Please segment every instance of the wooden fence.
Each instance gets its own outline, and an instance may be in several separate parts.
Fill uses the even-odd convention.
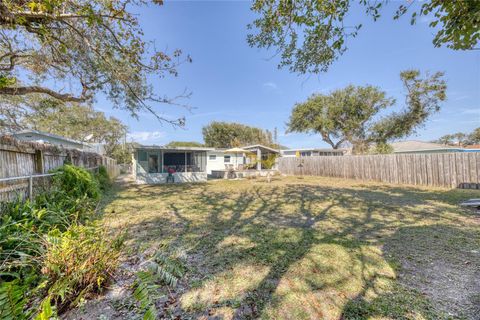
[[[75,165],[87,168],[95,168],[101,165],[106,167],[110,177],[115,177],[119,174],[119,170],[115,160],[95,153],[83,152],[79,150],[59,148],[54,146],[36,143],[18,141],[10,137],[0,137],[0,201],[6,201],[19,196],[25,196],[34,191],[38,191],[47,188],[52,177],[47,175],[51,170],[62,166],[66,160]],[[16,177],[21,177],[18,179],[12,179]]]
[[[291,157],[283,157],[278,159],[278,168],[280,172],[289,175],[310,175],[347,178],[361,180],[369,180],[400,184],[436,186],[480,189],[480,153],[446,153],[412,154],[373,155],[355,156],[326,156],[295,158]]]

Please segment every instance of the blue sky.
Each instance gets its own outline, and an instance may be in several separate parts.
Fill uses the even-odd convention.
[[[277,126],[279,133],[279,142],[290,147],[318,147],[327,146],[318,135],[298,134],[285,134],[286,124],[291,110],[295,103],[303,101],[316,92],[327,93],[332,90],[351,84],[359,85],[368,84],[376,85],[398,100],[398,108],[402,107],[403,91],[399,76],[400,71],[411,68],[432,72],[444,71],[448,82],[447,101],[443,104],[441,112],[435,115],[411,139],[432,140],[444,134],[462,131],[467,133],[480,125],[480,51],[455,51],[445,48],[433,48],[432,41],[435,31],[428,27],[428,18],[423,18],[416,26],[411,26],[407,17],[396,22],[392,18],[392,11],[400,2],[395,2],[383,12],[382,18],[374,23],[361,12],[354,10],[349,18],[353,22],[363,23],[363,27],[356,38],[348,40],[348,51],[324,74],[308,76],[299,76],[277,66],[278,61],[267,51],[249,47],[246,41],[247,26],[255,17],[249,8],[251,2],[177,2],[167,1],[163,7],[151,6],[137,10],[147,40],[154,40],[157,48],[181,49],[192,56],[193,63],[181,66],[179,78],[153,79],[153,83],[156,93],[174,96],[187,88],[192,92],[192,97],[184,102],[193,107],[190,111],[171,106],[158,106],[157,110],[169,117],[186,116],[187,123],[185,129],[173,128],[167,124],[162,124],[148,113],[140,113],[138,120],[130,117],[128,113],[115,109],[109,101],[99,97],[94,107],[123,120],[130,128],[129,139],[144,144],[164,144],[174,140],[202,141],[201,128],[212,121],[233,121],[272,130]]]

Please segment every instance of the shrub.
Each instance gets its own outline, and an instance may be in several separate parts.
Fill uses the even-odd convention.
[[[95,206],[100,196],[100,185],[104,190],[109,182],[105,168],[100,168],[99,173],[95,176],[84,169],[69,165],[64,165],[53,178],[53,185],[50,192],[38,195],[33,202],[21,199],[0,205],[0,319],[22,319],[29,318],[37,311],[34,301],[43,301],[40,306],[41,311],[37,318],[46,319],[55,312],[55,305],[59,306],[61,310],[76,303],[84,297],[99,291],[108,281],[118,261],[120,238],[110,239],[101,228],[89,222],[94,215]],[[52,310],[50,302],[54,305]]]
[[[53,177],[54,185],[61,190],[67,195],[77,198],[82,198],[87,197],[94,200],[98,200],[100,196],[99,184],[92,174],[86,170],[82,168],[67,164],[55,170],[57,172],[61,172],[61,173]]]
[[[277,156],[273,154],[270,154],[267,158],[261,161],[262,168],[267,169],[272,169],[275,164],[275,163]]]
[[[97,180],[99,183],[100,189],[103,191],[105,191],[111,187],[111,181],[107,171],[106,167],[102,165],[102,166],[99,167],[98,172],[95,176]]]
[[[77,305],[82,299],[100,291],[109,280],[118,263],[118,259],[122,242],[122,237],[118,236],[111,238],[97,225],[91,223],[86,225],[72,225],[64,233],[57,229],[51,231],[47,237],[46,252],[43,258],[42,273],[47,279],[46,289],[48,297],[61,311],[68,307]]]

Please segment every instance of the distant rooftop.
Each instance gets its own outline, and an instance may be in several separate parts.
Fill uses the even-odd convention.
[[[16,137],[17,136],[25,136],[29,134],[33,135],[46,137],[64,141],[73,144],[82,145],[80,146],[87,145],[89,144],[84,142],[83,142],[65,137],[41,131],[30,129],[26,129],[24,130],[18,131],[12,134],[12,136]]]
[[[404,141],[389,143],[393,147],[394,153],[406,152],[415,151],[426,151],[430,150],[434,151],[443,150],[452,150],[463,149],[456,147],[434,143],[415,140],[407,140],[409,141]]]

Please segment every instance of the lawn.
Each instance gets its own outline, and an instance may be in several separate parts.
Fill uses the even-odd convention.
[[[112,231],[127,230],[123,269],[135,269],[147,257],[157,250],[183,253],[188,272],[177,287],[166,291],[168,297],[157,300],[157,308],[164,318],[189,319],[434,319],[451,318],[480,319],[480,216],[457,205],[461,200],[480,196],[478,191],[417,188],[316,177],[277,177],[270,183],[264,180],[214,181],[204,184],[160,185],[154,186],[123,183],[106,207],[104,221]],[[111,296],[107,300],[113,318],[123,318],[132,308],[126,295]]]

